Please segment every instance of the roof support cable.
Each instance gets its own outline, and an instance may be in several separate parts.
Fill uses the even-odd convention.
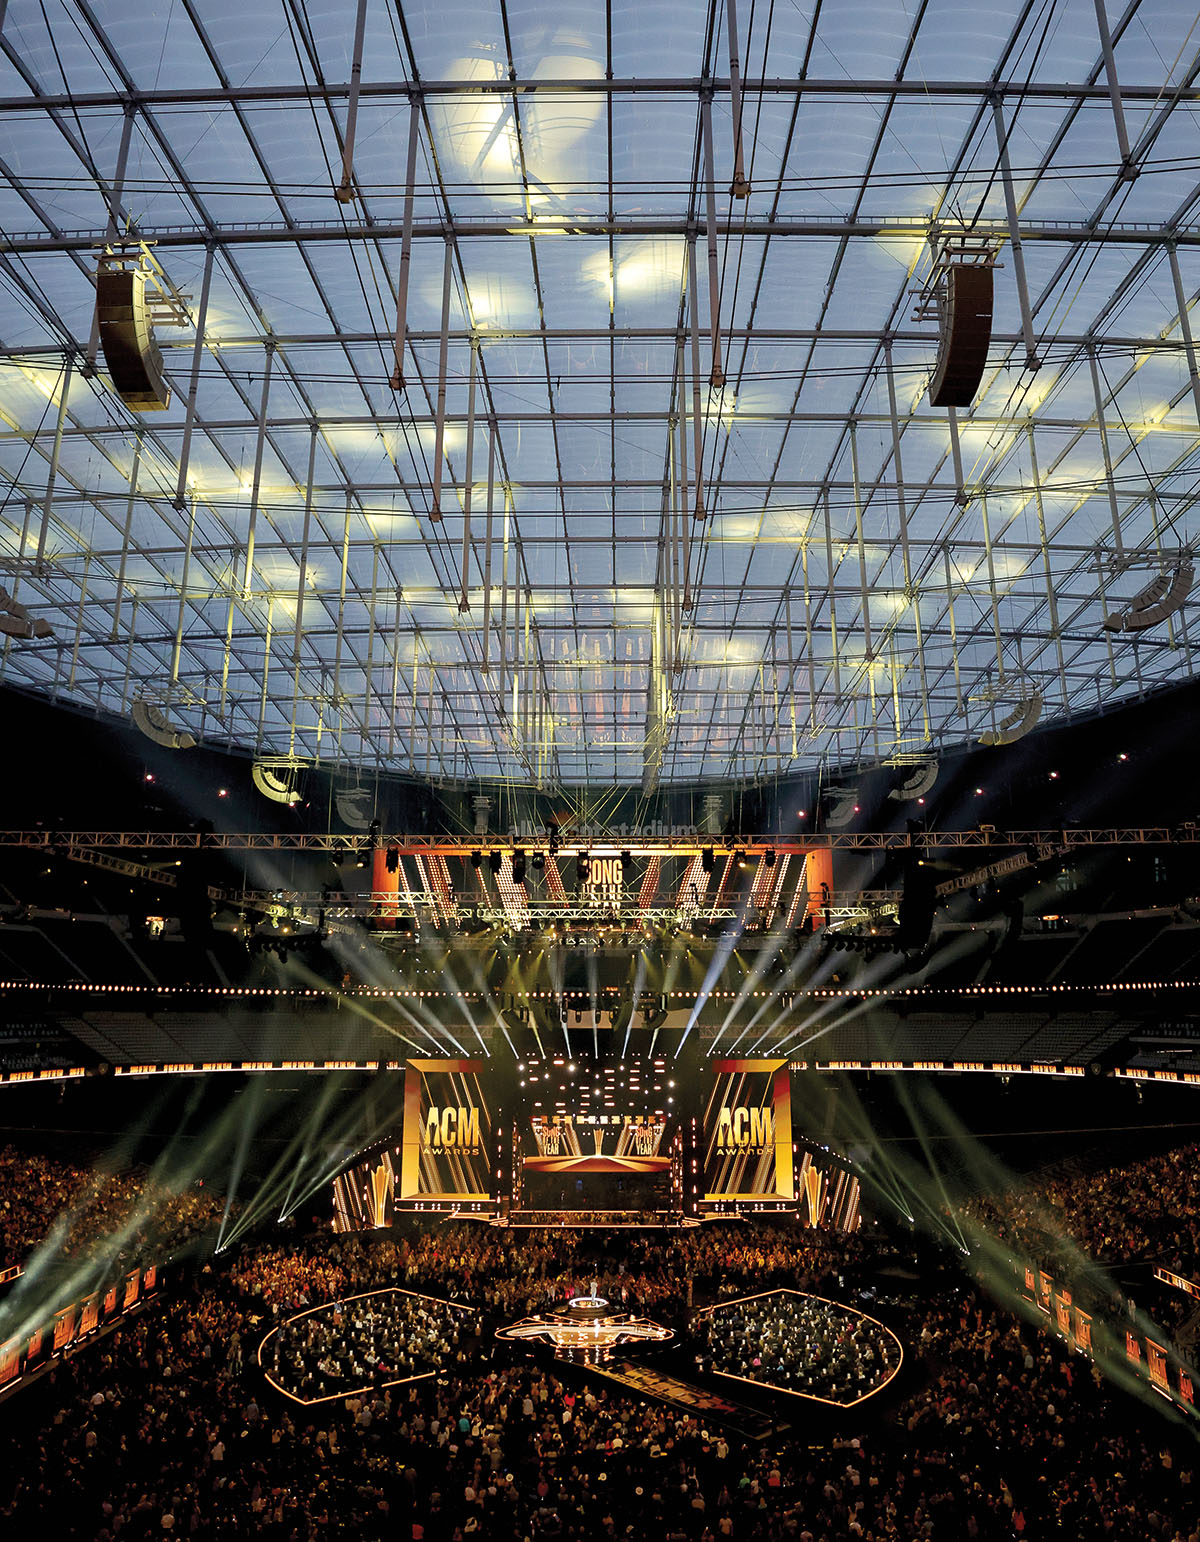
[[[693,517],[698,520],[704,518],[703,483],[703,423],[700,380],[700,365],[696,236],[692,232],[688,237],[688,278],[692,379],[692,408],[694,448],[692,475],[694,482]]]
[[[1061,630],[1059,619],[1050,543],[1048,538],[1042,494],[1042,484],[1036,448],[1036,440],[1033,420],[1026,421],[1026,434],[1030,461],[1034,504],[1037,513],[1039,540],[1046,586],[1047,609],[1051,633],[1056,648],[1058,679],[1064,711],[1069,710],[1069,696]]]
[[[856,537],[859,559],[860,585],[862,597],[862,621],[865,657],[869,671],[874,658],[870,613],[870,586],[868,580],[866,547],[863,528],[863,503],[857,444],[857,424],[852,418],[848,425]],[[875,698],[872,684],[872,703]]]
[[[453,243],[448,238],[445,243],[442,292],[438,376],[436,399],[435,439],[432,472],[432,491],[430,517],[433,522],[442,520],[441,495],[443,477],[450,306],[453,271]]]
[[[948,543],[942,547],[946,590],[946,615],[949,626],[951,647],[951,656],[955,688],[956,711],[959,716],[966,716],[966,707],[962,689],[956,621],[954,611],[954,578],[952,571]]]
[[[675,636],[673,672],[680,673],[683,668],[681,638],[682,618],[693,611],[693,596],[691,588],[689,523],[687,519],[687,494],[689,482],[687,439],[686,387],[687,375],[685,353],[681,345],[679,353],[679,381],[678,446],[677,472],[682,574],[682,593],[679,599],[679,614]]]
[[[1114,560],[1119,563],[1124,559],[1124,550],[1112,459],[1108,439],[1104,408],[1104,395],[1101,388],[1095,347],[1089,344],[1087,352],[1093,390],[1097,429],[1099,434],[1107,493],[1112,523],[1114,546]]]
[[[1113,49],[1104,0],[1094,0],[1098,30],[1121,161],[1119,181],[1133,181],[1139,175],[1139,168],[1133,158],[1123,108]]]
[[[999,608],[999,599],[994,554],[994,547],[991,535],[988,503],[986,491],[981,491],[979,503],[988,581],[989,599],[997,664],[997,678],[1001,686],[1005,684],[1006,672]]]
[[[1200,426],[1200,372],[1197,367],[1196,349],[1190,323],[1188,300],[1184,289],[1175,244],[1170,243],[1167,250],[1178,311],[1179,323],[1185,351],[1198,426]]]
[[[318,422],[314,419],[310,428],[310,443],[305,490],[305,500],[299,557],[293,652],[295,675],[293,695],[297,694],[303,631],[303,618],[308,569],[308,558],[311,522],[314,494],[315,462],[319,428]]]
[[[505,490],[503,513],[499,645],[498,674],[498,692],[501,716],[507,717],[508,626],[509,586],[510,517],[507,490]],[[515,662],[516,649],[514,641],[513,656]]]
[[[48,472],[46,490],[36,549],[34,572],[40,577],[45,575],[45,558],[56,483],[59,469],[64,428],[66,423],[69,394],[73,376],[74,360],[68,353],[64,359],[63,369],[60,377],[58,409]]]
[[[928,688],[927,687],[919,593],[913,581],[907,510],[901,455],[901,439],[895,387],[891,336],[884,335],[884,354],[893,450],[893,462],[896,478],[896,494],[906,603],[911,609],[914,631],[914,654],[919,674],[922,721],[922,739],[928,741],[931,737]],[[896,722],[897,739],[901,737],[902,725]]]
[[[261,684],[255,745],[255,755],[262,753],[265,738],[271,651],[273,631],[273,614],[274,596],[268,594],[265,626]]]
[[[187,507],[186,520],[186,531],[179,584],[179,596],[170,675],[170,689],[176,687],[179,681],[190,575],[196,520],[196,501],[194,496]]]
[[[471,507],[472,503],[477,377],[479,350],[478,339],[472,338],[470,348],[464,477],[462,498],[463,528],[461,583],[458,609],[460,613],[470,612],[469,583],[469,569],[471,550]]]
[[[496,432],[494,422],[488,419],[488,459],[486,501],[486,515],[484,543],[481,660],[481,668],[484,675],[490,674],[490,638],[492,595],[492,563],[494,528],[494,513],[496,484],[495,469]]]
[[[389,381],[394,391],[404,390],[405,385],[403,368],[406,334],[406,321],[412,247],[417,155],[419,142],[421,115],[421,98],[414,93],[410,102],[407,155],[405,178],[405,197],[402,220],[401,247],[397,280],[397,315],[394,345],[394,369]]]
[[[84,628],[86,607],[88,599],[90,569],[94,554],[89,550],[85,556],[75,621],[75,629],[68,674],[67,690],[75,689],[78,659]]]
[[[215,254],[215,244],[210,242],[206,246],[200,298],[196,318],[196,334],[193,346],[187,404],[179,460],[179,469],[173,505],[181,513],[185,507],[192,438],[194,428],[201,367],[204,351],[210,290]]]
[[[721,358],[720,315],[720,297],[717,238],[718,230],[717,223],[711,109],[712,90],[701,93],[701,122],[704,163],[711,350],[710,387],[719,391],[725,384]]]
[[[133,458],[130,472],[126,508],[126,516],[113,604],[113,616],[110,641],[115,643],[118,639],[121,610],[125,585],[126,567],[137,495],[142,447],[142,431],[140,426],[135,439]],[[22,540],[22,552],[25,545]]]
[[[950,405],[947,409],[950,444],[956,492],[955,501],[961,507],[966,508],[970,502],[970,496],[965,487],[959,430],[956,409]]]
[[[1037,354],[1024,258],[1019,226],[1018,213],[1008,149],[1009,130],[1005,124],[1001,97],[997,94],[992,99],[992,109],[1011,248],[1026,355],[1024,368],[1032,372],[1041,368],[1041,361]]]
[[[359,97],[361,82],[367,0],[358,0],[353,47],[345,132],[344,136],[341,179],[335,191],[335,198],[340,203],[347,204],[354,200],[354,174],[353,165]]]
[[[265,346],[264,371],[258,419],[254,467],[253,471],[242,592],[243,600],[249,600],[252,591],[256,525],[261,486],[261,476],[268,420],[268,406],[275,346],[271,339],[267,339]]]
[[[392,656],[390,706],[387,734],[387,757],[390,762],[395,754],[396,730],[400,665],[401,618],[403,598],[402,589],[398,587],[394,590],[395,607],[391,648]]]
[[[127,103],[125,109],[114,177],[108,192],[108,216],[105,235],[105,248],[116,239],[118,232],[118,220],[124,192],[124,186],[136,108],[135,104]],[[94,309],[83,374],[89,378],[95,373],[100,337],[99,306]]]
[[[751,192],[751,183],[746,179],[744,163],[742,93],[736,6],[736,0],[726,0],[726,8],[730,73],[730,99],[733,127],[734,170],[730,192],[733,197],[739,199],[748,198]]]

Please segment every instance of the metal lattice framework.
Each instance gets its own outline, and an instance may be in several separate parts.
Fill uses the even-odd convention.
[[[115,0],[15,0],[0,9],[0,473],[5,681],[126,715],[141,701],[182,732],[266,754],[463,779],[498,777],[593,785],[772,775],[829,761],[910,761],[1004,724],[1093,707],[1194,673],[1186,604],[1138,631],[1103,627],[1151,581],[1191,570],[1200,396],[1189,311],[1200,289],[1199,32],[1190,7],[1146,0],[1107,13],[1104,0],[766,7],[712,4],[515,6],[511,0],[117,4]],[[188,326],[159,328],[172,406],[137,416],[113,394],[98,347],[93,284],[104,250],[143,242],[161,271],[165,301]],[[937,324],[911,318],[945,243],[962,239],[996,256],[996,316],[986,374],[969,410],[928,405]]]

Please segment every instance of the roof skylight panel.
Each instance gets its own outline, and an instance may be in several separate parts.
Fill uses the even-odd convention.
[[[910,80],[959,81],[987,80],[994,72],[1018,19],[1025,7],[1022,0],[999,0],[984,7],[965,8],[956,0],[931,0],[921,8],[921,22],[915,44],[905,69],[905,78]]]
[[[298,72],[296,45],[288,24],[288,14],[284,6],[277,3],[248,7],[226,0],[208,0],[197,13],[203,36],[216,58],[216,68],[231,84],[287,87],[295,85]],[[190,51],[195,47],[189,42],[184,46]]]
[[[886,80],[895,77],[911,32],[912,18],[905,7],[882,0],[864,0],[856,7],[823,7],[818,20],[809,69],[811,75],[850,80]]]
[[[59,94],[65,89],[76,93],[103,92],[119,85],[119,79],[76,7],[63,0],[47,0],[45,7],[32,3],[10,5],[5,18],[4,40],[18,55],[23,69],[32,74],[40,90],[47,94]]]

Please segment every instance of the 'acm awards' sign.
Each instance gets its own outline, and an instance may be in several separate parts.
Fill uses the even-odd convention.
[[[439,1151],[443,1150],[469,1154],[478,1153],[482,1148],[479,1111],[476,1107],[431,1106],[426,1114],[422,1128],[423,1147],[428,1150]]]
[[[738,1154],[759,1154],[775,1146],[774,1111],[769,1107],[735,1107],[721,1106],[718,1117],[716,1144],[718,1152]]]

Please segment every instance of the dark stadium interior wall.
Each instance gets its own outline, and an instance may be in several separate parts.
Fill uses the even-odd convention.
[[[733,834],[798,834],[821,825],[821,788],[831,782],[854,783],[860,811],[846,828],[903,828],[908,818],[964,829],[986,820],[999,826],[1050,829],[1065,824],[1176,822],[1200,812],[1191,769],[1200,685],[1191,683],[1106,713],[1039,729],[1013,745],[996,748],[956,747],[942,753],[938,780],[922,806],[888,799],[904,768],[829,768],[823,777],[776,778],[755,786],[714,784],[665,790],[650,797],[604,789],[603,817],[611,824],[698,824],[702,797],[713,790],[723,795],[722,815]],[[520,821],[544,829],[555,816],[600,806],[578,789],[539,794],[508,784],[449,788],[335,763],[307,770],[295,809],[268,802],[251,788],[249,756],[204,746],[177,752],[155,745],[128,723],[69,709],[6,688],[0,694],[7,741],[15,748],[6,787],[6,822],[10,828],[41,824],[63,828],[177,828],[207,818],[218,829],[336,830],[340,828],[334,795],[339,788],[360,783],[374,790],[383,829],[403,833],[471,833],[470,797],[476,790],[495,795],[489,830],[498,839]]]

